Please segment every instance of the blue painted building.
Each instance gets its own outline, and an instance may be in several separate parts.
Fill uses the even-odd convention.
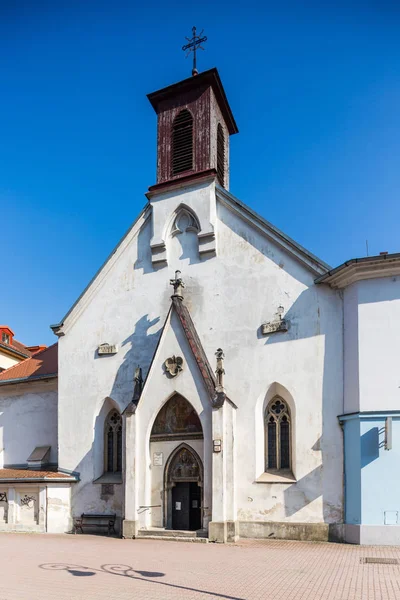
[[[400,339],[400,254],[388,255],[377,256],[348,262],[321,279],[335,288],[343,290],[344,312],[344,379],[343,412],[339,419],[343,429],[344,445],[344,538],[347,542],[365,544],[400,544]]]

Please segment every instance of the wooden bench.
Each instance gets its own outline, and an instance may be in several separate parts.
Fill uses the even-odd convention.
[[[112,533],[116,534],[115,528],[116,514],[96,514],[82,513],[81,516],[74,519],[74,533],[76,534],[78,529],[83,535],[83,527],[107,528],[107,534],[108,536]]]

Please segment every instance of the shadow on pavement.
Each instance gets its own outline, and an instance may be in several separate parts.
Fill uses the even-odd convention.
[[[109,564],[101,565],[100,568],[95,568],[67,563],[43,563],[38,567],[45,570],[64,570],[77,577],[93,576],[99,573],[104,573],[126,577],[133,579],[175,588],[184,590],[188,590],[209,595],[216,598],[224,598],[228,600],[246,600],[242,598],[230,596],[224,594],[188,587],[156,580],[151,578],[157,578],[164,577],[166,573],[139,570],[135,570],[132,566],[117,564]]]

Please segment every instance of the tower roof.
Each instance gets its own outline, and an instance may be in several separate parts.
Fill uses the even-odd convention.
[[[178,96],[183,93],[203,87],[211,86],[227,126],[230,134],[238,133],[238,129],[232,111],[230,107],[217,69],[214,68],[176,83],[151,93],[147,95],[148,98],[156,113],[160,112],[160,104],[165,101]]]

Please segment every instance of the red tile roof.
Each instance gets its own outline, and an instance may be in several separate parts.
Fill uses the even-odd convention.
[[[58,372],[58,345],[56,343],[51,346],[43,350],[36,353],[32,356],[13,366],[0,373],[0,384],[9,383],[16,383],[22,381],[28,381],[40,379],[44,379],[48,377],[56,377]]]
[[[55,471],[44,471],[24,469],[17,469],[8,468],[4,469],[0,469],[0,480],[27,479],[73,479],[77,479],[72,475],[62,473]]]
[[[32,353],[25,345],[13,338],[12,343],[13,344],[9,344],[1,343],[0,341],[0,347],[12,353],[14,351],[26,357],[31,357]]]

